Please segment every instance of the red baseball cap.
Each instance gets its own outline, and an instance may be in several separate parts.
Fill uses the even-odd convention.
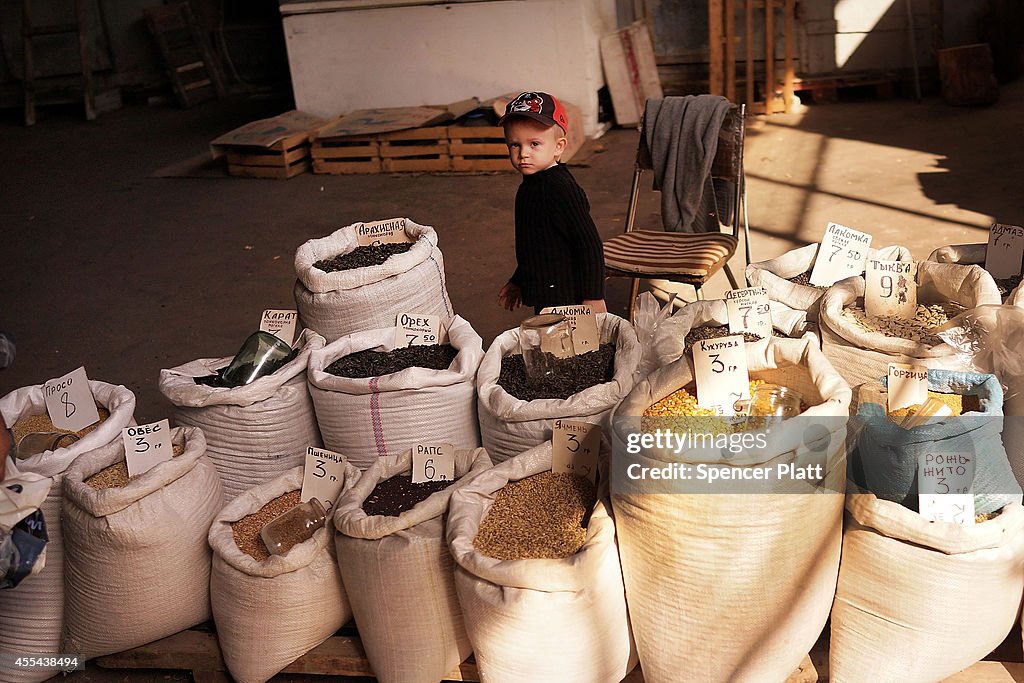
[[[499,119],[499,125],[503,125],[509,118],[518,116],[527,117],[548,125],[557,125],[562,128],[563,133],[567,133],[568,121],[564,106],[549,94],[542,92],[523,92],[506,105],[505,114]]]

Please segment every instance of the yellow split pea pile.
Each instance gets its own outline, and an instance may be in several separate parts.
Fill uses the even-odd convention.
[[[975,412],[980,411],[980,402],[978,396],[974,395],[963,395],[948,393],[942,393],[934,391],[928,391],[929,398],[934,398],[947,404],[952,411],[952,416],[958,416],[968,412]],[[887,414],[891,417],[903,417],[909,415],[914,415],[922,406],[920,403],[909,406],[892,411]]]

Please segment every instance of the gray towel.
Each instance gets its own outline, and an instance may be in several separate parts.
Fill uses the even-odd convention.
[[[700,95],[646,100],[642,138],[650,162],[654,172],[654,189],[662,191],[661,204],[662,221],[666,232],[694,232],[706,230],[702,221],[696,221],[706,187],[710,187],[709,174],[717,149],[719,132],[731,103],[723,97],[710,95]]]

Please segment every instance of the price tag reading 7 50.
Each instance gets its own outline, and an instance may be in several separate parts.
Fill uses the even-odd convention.
[[[871,241],[871,235],[834,223],[829,223],[819,247],[810,276],[810,284],[817,286],[830,286],[843,279],[863,273]]]
[[[419,345],[435,345],[441,343],[441,316],[433,315],[411,314],[403,313],[396,316],[395,347],[400,348]]]
[[[725,300],[727,308],[729,324],[729,331],[734,334],[748,332],[765,337],[770,336],[772,325],[770,307],[767,291],[763,286],[730,291],[725,293]]]
[[[734,335],[715,339],[700,340],[692,347],[696,382],[698,405],[703,408],[714,409],[719,415],[735,415],[734,405],[737,400],[749,398],[749,377],[744,346],[743,335]]]

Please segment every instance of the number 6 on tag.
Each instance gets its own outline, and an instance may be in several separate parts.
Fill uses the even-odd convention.
[[[423,483],[431,481],[453,481],[455,477],[455,450],[454,445],[446,443],[438,444],[415,444],[412,449],[412,483]]]

